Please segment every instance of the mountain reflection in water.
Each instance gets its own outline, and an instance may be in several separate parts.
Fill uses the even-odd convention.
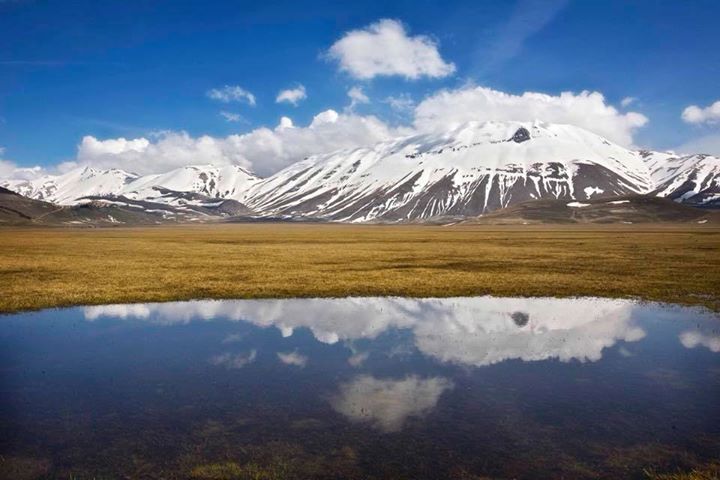
[[[1,401],[3,473],[19,471],[27,478],[65,476],[164,476],[168,478],[252,478],[250,469],[258,469],[257,478],[548,478],[614,478],[625,476],[643,478],[645,469],[691,469],[720,457],[720,413],[715,405],[720,395],[720,318],[704,310],[604,299],[530,299],[482,297],[439,299],[373,298],[210,301],[98,306],[0,317],[0,342],[3,368]]]

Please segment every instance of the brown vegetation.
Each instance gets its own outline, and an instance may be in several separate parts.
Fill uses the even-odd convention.
[[[198,298],[233,298],[398,295],[423,297],[484,295],[513,296],[583,296],[626,297],[701,305],[720,310],[720,229],[708,225],[548,226],[384,226],[267,224],[240,224],[96,229],[7,228],[0,230],[0,312],[75,305],[178,300]]]

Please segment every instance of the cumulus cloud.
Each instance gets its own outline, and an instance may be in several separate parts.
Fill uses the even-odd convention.
[[[256,98],[252,93],[239,86],[226,85],[220,88],[211,89],[205,93],[210,98],[225,103],[237,102],[246,103],[252,106],[256,106]]]
[[[360,375],[351,381],[340,385],[339,392],[331,401],[332,408],[352,421],[369,423],[375,427],[385,432],[395,432],[400,430],[405,422],[410,417],[423,417],[433,410],[444,392],[453,388],[453,383],[449,380],[442,377],[435,377],[424,379],[413,375],[400,380],[380,379],[367,375]]]
[[[151,140],[147,138],[129,139],[122,138],[101,140],[91,136],[84,136],[78,148],[75,166],[88,165],[99,168],[118,168],[141,174],[157,173],[192,164],[209,164],[222,165],[235,164],[248,168],[252,167],[251,163],[238,148],[233,136],[225,138],[217,138],[209,136],[193,137],[184,132],[163,132]]]
[[[304,368],[308,362],[308,358],[304,355],[300,354],[296,351],[291,352],[278,352],[277,355],[279,360],[283,363],[287,365],[298,366],[296,367]]]
[[[393,137],[398,133],[380,120],[373,116],[360,116],[349,113],[340,114],[333,110],[327,110],[316,115],[308,126],[304,127],[293,126],[292,122],[284,121],[275,129],[259,128],[247,134],[234,136],[231,141],[249,162],[253,170],[262,175],[270,174],[310,155],[328,152],[344,148],[353,148],[376,143]]]
[[[484,87],[467,86],[456,90],[442,90],[426,98],[416,107],[414,124],[416,128],[422,131],[431,131],[444,130],[471,120],[485,121],[496,120],[532,121],[537,119],[548,122],[570,124],[585,128],[624,146],[630,146],[633,142],[633,133],[648,122],[648,118],[637,112],[622,113],[607,103],[602,93],[585,91],[578,93],[564,92],[559,95],[551,95],[527,91],[519,96]]]
[[[80,166],[92,166],[98,168],[118,168],[139,174],[162,173],[172,169],[189,165],[212,164],[219,166],[234,164],[266,176],[308,156],[343,149],[371,146],[376,143],[406,134],[444,131],[469,121],[505,120],[528,121],[539,120],[580,126],[625,146],[633,146],[633,134],[649,120],[638,112],[621,112],[607,102],[601,93],[584,91],[579,93],[565,92],[559,95],[530,92],[515,95],[483,87],[469,86],[436,92],[417,104],[406,94],[386,98],[384,102],[404,119],[409,117],[411,126],[393,126],[372,115],[357,115],[352,108],[370,100],[361,87],[355,86],[347,91],[351,104],[342,114],[330,109],[320,112],[306,126],[297,125],[288,117],[282,117],[275,127],[263,127],[225,137],[201,136],[195,137],[181,131],[167,131],[138,138],[116,138],[102,139],[86,135],[81,141],[75,158],[54,168],[62,172]],[[0,160],[0,174],[5,178],[36,177],[43,168],[20,169],[8,160]],[[716,153],[720,150],[720,138],[708,137],[701,145],[691,144],[677,149],[681,151]],[[244,121],[242,116],[228,112],[220,112],[227,121]]]
[[[279,92],[276,98],[276,103],[286,102],[291,104],[295,106],[301,101],[307,98],[306,90],[303,85],[299,85],[295,88],[283,90]]]
[[[351,113],[341,114],[333,110],[326,110],[316,115],[308,126],[302,127],[295,126],[289,117],[283,117],[276,128],[261,127],[244,134],[236,134],[225,137],[215,137],[207,136],[193,137],[184,132],[163,132],[152,138],[127,139],[123,138],[101,140],[91,136],[84,137],[80,143],[75,161],[66,167],[88,165],[100,168],[119,168],[140,174],[159,173],[190,164],[239,165],[262,175],[268,175],[307,156],[341,149],[370,145],[393,137],[397,132],[375,117],[355,115]]]
[[[294,128],[294,124],[291,118],[290,118],[286,116],[282,116],[279,123],[276,129],[281,129]]]
[[[423,77],[439,78],[448,76],[456,70],[454,64],[444,61],[439,53],[437,43],[426,35],[410,36],[401,22],[390,19],[383,19],[362,29],[349,31],[328,50],[328,57],[338,62],[340,69],[359,79],[371,79],[377,76],[400,76],[410,79],[417,79]]]
[[[701,124],[705,123],[712,124],[720,122],[720,99],[712,104],[704,108],[696,105],[691,105],[685,108],[681,117],[684,122],[692,124]]]

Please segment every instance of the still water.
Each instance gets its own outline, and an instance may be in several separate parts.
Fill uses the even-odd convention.
[[[0,317],[0,472],[4,478],[196,478],[200,479],[369,478],[417,479],[646,478],[646,471],[675,472],[705,466],[720,457],[720,317],[704,310],[605,299],[526,299],[481,297],[445,299],[370,298],[237,301],[207,301],[72,308]]]

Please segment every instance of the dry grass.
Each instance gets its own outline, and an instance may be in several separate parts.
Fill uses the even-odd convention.
[[[689,472],[667,473],[661,474],[651,471],[646,471],[646,477],[651,480],[716,480],[720,478],[720,463],[715,462],[710,464],[693,470]]]
[[[720,311],[720,229],[706,226],[532,226],[506,227],[478,226],[378,226],[257,224],[253,225],[206,225],[147,228],[73,229],[6,228],[0,231],[0,312],[85,304],[179,300],[197,298],[232,298],[389,295],[424,296],[498,295],[503,296],[590,296],[625,297],[703,305]]]

